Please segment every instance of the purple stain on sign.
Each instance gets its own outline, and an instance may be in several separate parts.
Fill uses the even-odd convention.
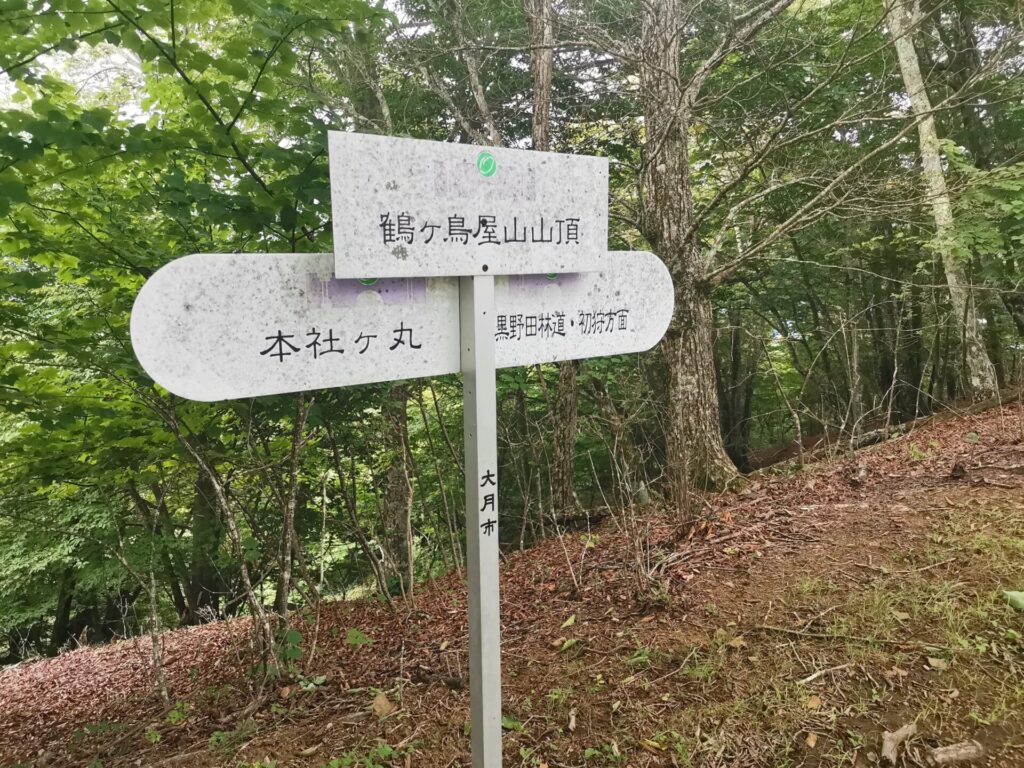
[[[581,281],[581,276],[578,272],[554,275],[536,274],[512,275],[507,278],[510,294],[515,297],[536,295],[536,293],[551,285],[557,285],[561,288],[571,288]]]
[[[384,305],[400,305],[425,301],[427,290],[427,278],[382,278],[372,282],[355,279],[344,279],[330,278],[325,280],[320,274],[308,273],[309,288],[313,296],[319,296],[322,302],[342,306],[354,306],[364,293],[376,293]]]

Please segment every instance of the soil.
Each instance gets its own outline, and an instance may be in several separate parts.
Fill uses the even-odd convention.
[[[599,524],[506,556],[502,574],[504,750],[508,766],[869,766],[880,763],[882,733],[916,721],[919,732],[899,750],[900,765],[926,765],[929,749],[974,738],[984,746],[986,766],[1024,766],[1024,616],[1007,603],[1003,590],[1024,590],[1024,414],[1018,404],[971,416],[936,419],[902,437],[799,469],[789,464],[760,471],[735,495],[700,500],[696,527],[657,507],[611,511]],[[458,573],[420,585],[418,594],[391,607],[373,600],[322,603],[297,621],[302,657],[292,670],[254,691],[248,622],[243,619],[167,632],[162,638],[169,703],[157,694],[148,638],[142,637],[22,664],[0,672],[0,764],[48,766],[469,766],[466,596]]]

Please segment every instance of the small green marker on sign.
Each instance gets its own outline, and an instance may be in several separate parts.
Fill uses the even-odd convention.
[[[490,177],[494,175],[497,169],[497,165],[496,160],[490,152],[484,151],[479,154],[476,161],[477,170],[485,177]]]

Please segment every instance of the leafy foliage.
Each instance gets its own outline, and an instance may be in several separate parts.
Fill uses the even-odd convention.
[[[153,628],[253,612],[244,581],[251,576],[256,604],[310,605],[325,597],[376,593],[383,599],[413,590],[395,515],[410,515],[413,581],[462,567],[463,551],[460,385],[452,378],[217,404],[181,402],[148,379],[131,354],[129,313],[140,286],[159,267],[184,253],[331,250],[326,134],[329,129],[383,132],[442,140],[479,141],[493,125],[509,146],[526,146],[531,132],[528,18],[516,3],[400,3],[397,16],[365,0],[217,0],[185,4],[126,0],[22,0],[0,12],[0,387],[0,627],[13,659]],[[843,0],[795,6],[719,65],[695,104],[689,157],[701,245],[721,278],[713,294],[721,426],[730,455],[743,469],[786,455],[794,440],[811,436],[846,442],[950,402],[966,392],[961,356],[915,168],[916,149],[879,4]],[[1020,61],[1000,57],[1022,33],[1008,3],[984,2],[931,15],[917,43],[934,63],[929,86],[938,94],[966,94],[937,113],[955,201],[957,255],[969,265],[991,355],[1003,384],[1020,383],[1024,311],[1024,181]],[[647,248],[639,218],[645,131],[635,57],[611,55],[604,34],[641,39],[631,4],[569,4],[563,9],[555,67],[552,132],[557,150],[605,155],[611,160],[611,248]],[[581,366],[576,472],[577,498],[586,509],[658,499],[664,470],[666,365],[656,353],[585,361]],[[498,383],[504,545],[523,546],[565,526],[550,515],[550,426],[559,374],[554,365],[500,372]],[[688,41],[683,77],[714,51],[716,37],[699,35]],[[703,5],[692,23],[718,34],[726,24],[725,7]],[[278,646],[287,664],[302,665],[300,645],[285,627]],[[294,507],[295,544],[284,546],[286,511]],[[353,627],[345,638],[354,649],[374,641]],[[595,745],[593,759],[616,760],[615,750]],[[410,505],[394,500],[406,477]],[[281,587],[286,560],[297,577]],[[772,234],[795,215],[800,224]]]

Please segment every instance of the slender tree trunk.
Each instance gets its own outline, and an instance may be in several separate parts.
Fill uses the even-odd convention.
[[[910,285],[907,297],[910,306],[907,311],[908,341],[904,346],[905,361],[902,366],[905,372],[902,378],[900,408],[901,416],[903,421],[923,415],[925,411],[920,406],[922,389],[924,385],[924,358],[923,311],[921,302],[920,289],[915,285]]]
[[[854,449],[861,430],[864,413],[864,408],[860,369],[859,324],[859,315],[855,312],[851,312],[848,319],[848,331],[843,331],[848,337],[848,349],[851,387],[850,398],[849,418],[850,422],[851,450]]]
[[[539,151],[551,151],[550,127],[552,100],[552,84],[554,61],[554,18],[551,0],[525,0],[531,44],[531,71],[533,83],[533,114],[532,131],[533,149]]]
[[[755,362],[748,361],[744,365],[743,348],[743,318],[739,306],[732,306],[729,310],[729,354],[716,369],[720,406],[720,427],[726,447],[726,452],[741,471],[750,471],[749,445],[751,404],[754,380],[753,368],[756,363],[756,351],[753,355]]]
[[[386,442],[390,457],[390,463],[385,473],[383,493],[385,529],[382,533],[382,539],[388,542],[388,551],[395,573],[400,580],[403,594],[412,596],[414,569],[412,524],[413,490],[409,472],[407,406],[409,395],[408,387],[403,385],[392,385],[386,399],[383,410],[386,423]]]
[[[926,89],[912,35],[921,17],[915,0],[889,0],[889,22],[903,80],[910,99],[912,112],[917,121],[923,174],[936,228],[936,247],[942,260],[955,319],[964,348],[964,356],[973,395],[980,398],[993,394],[997,388],[996,372],[985,348],[965,264],[957,255],[953,244],[954,224],[951,201],[942,165],[940,146],[930,99]]]
[[[191,511],[192,550],[187,597],[189,613],[185,623],[198,624],[218,616],[220,612],[221,579],[215,562],[224,534],[224,527],[216,508],[212,485],[206,474],[200,473],[196,483],[195,496]]]
[[[592,379],[591,384],[593,398],[611,434],[612,442],[610,453],[616,481],[615,491],[619,504],[624,508],[635,502],[643,483],[642,474],[642,459],[640,453],[630,435],[627,421],[608,392],[604,380]]]
[[[373,572],[379,593],[391,606],[391,599],[387,587],[387,580],[383,564],[377,555],[358,518],[357,511],[356,480],[356,464],[354,455],[349,455],[349,471],[345,471],[333,428],[328,420],[325,426],[335,470],[337,474],[339,490],[348,515],[352,534],[356,539]],[[346,476],[351,480],[351,484],[346,482]]]
[[[709,267],[694,238],[686,236],[694,217],[688,150],[691,95],[680,87],[680,38],[684,16],[681,0],[661,0],[645,4],[642,30],[640,78],[645,120],[643,217],[645,237],[670,270],[675,285],[675,314],[660,348],[669,372],[666,429],[666,473],[668,498],[685,516],[690,486],[712,489],[723,489],[738,473],[724,450],[719,424],[719,407],[713,355],[714,326],[709,284],[704,279]]]
[[[457,526],[453,512],[450,506],[438,449],[433,438],[429,422],[428,413],[423,399],[422,392],[417,392],[416,398],[420,411],[425,435],[437,479],[438,487],[441,497],[444,516],[443,522],[446,529],[452,562],[454,567],[461,570],[463,561],[461,548],[458,543],[456,534]]]
[[[1005,364],[1003,358],[1003,348],[998,319],[994,309],[992,301],[982,301],[981,313],[985,319],[985,325],[983,334],[986,344],[986,349],[995,369],[997,384],[1000,388],[1005,386],[1006,378]]]
[[[246,554],[242,538],[242,532],[228,496],[226,487],[212,464],[184,433],[174,413],[166,410],[163,415],[167,424],[181,444],[197,463],[201,472],[208,477],[216,504],[225,523],[233,554],[237,561],[240,580],[244,590],[245,600],[249,607],[252,615],[256,653],[264,663],[270,661],[270,654],[273,648],[273,625],[257,593],[245,558]]]
[[[279,571],[277,588],[275,598],[275,612],[285,621],[287,620],[293,573],[293,567],[296,556],[295,514],[297,499],[300,451],[305,429],[305,423],[308,412],[304,395],[299,394],[296,399],[291,447],[288,465],[288,475],[281,493],[282,513],[282,532],[279,550]]]
[[[1005,293],[1001,294],[1002,301],[1007,312],[1013,321],[1019,336],[1024,337],[1024,292],[1016,292],[1014,293]]]
[[[579,367],[577,361],[567,361],[559,364],[559,376],[554,405],[552,430],[553,436],[551,478],[551,513],[561,516],[566,516],[579,506],[575,484],[575,476],[576,440],[578,432],[578,373]]]
[[[155,568],[155,562],[151,562],[147,587],[147,592],[149,612],[151,651],[151,658],[156,685],[162,701],[165,706],[170,706],[170,697],[164,667],[162,628],[159,611],[158,592],[158,587]]]
[[[56,654],[68,638],[71,612],[76,581],[74,571],[70,568],[65,570],[60,579],[58,589],[58,594],[54,621],[50,644],[52,653]]]
[[[177,614],[181,622],[185,623],[190,611],[185,595],[182,591],[177,569],[165,543],[165,537],[173,537],[173,527],[169,524],[165,526],[159,518],[159,509],[163,503],[161,489],[157,485],[153,490],[155,503],[151,503],[142,497],[133,480],[128,482],[128,490],[144,523],[154,532],[154,536],[159,540],[160,556]]]
[[[575,491],[575,447],[578,431],[578,377],[579,365],[576,360],[558,363],[559,377],[552,417],[552,433],[553,445],[551,475],[551,512],[557,515],[566,515],[579,505]],[[551,134],[552,84],[554,61],[554,14],[551,0],[525,0],[531,43],[531,70],[533,82],[533,97],[532,148],[538,151],[551,151]]]

